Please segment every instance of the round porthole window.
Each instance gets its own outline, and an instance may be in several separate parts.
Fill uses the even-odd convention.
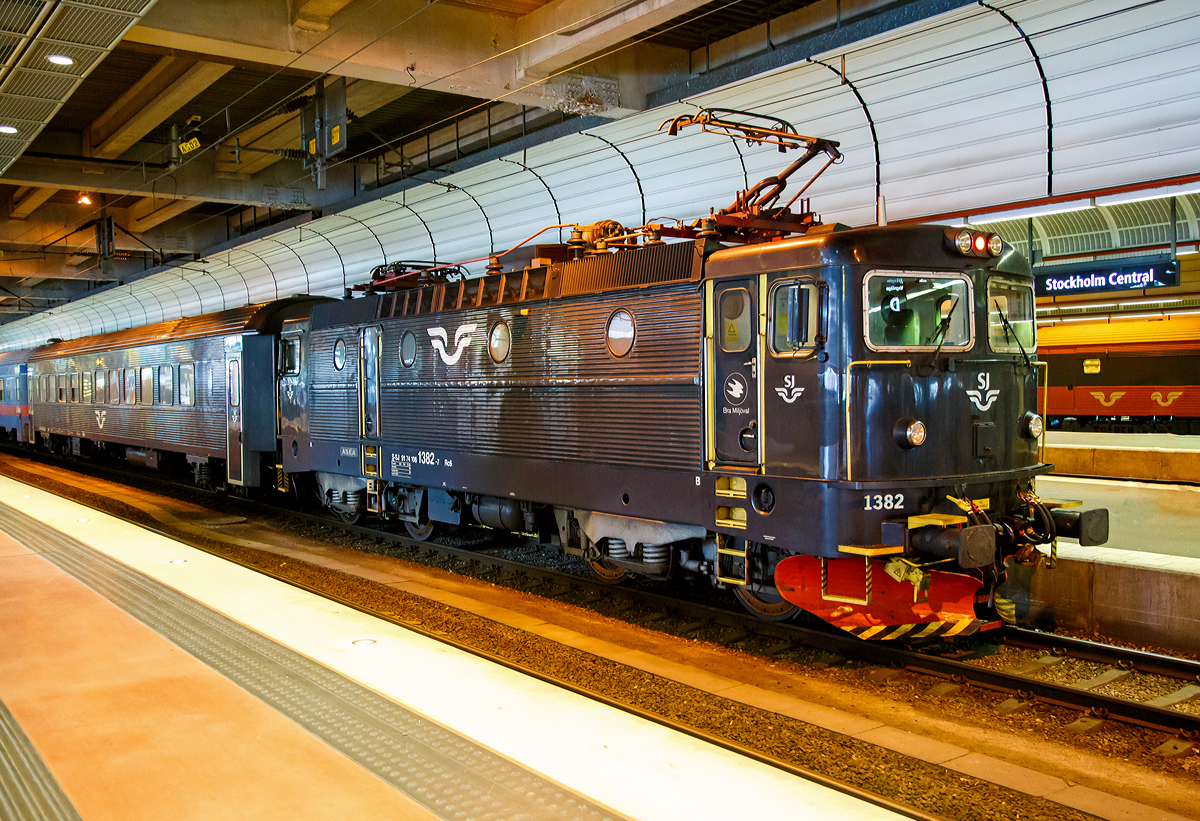
[[[616,357],[624,357],[631,351],[634,342],[635,330],[633,318],[629,311],[623,309],[615,312],[610,316],[607,326],[607,343],[610,353]]]
[[[401,362],[404,367],[412,367],[415,362],[417,350],[417,341],[415,335],[410,331],[406,331],[403,336],[400,345],[400,358]]]
[[[491,330],[489,337],[489,352],[494,362],[501,363],[508,357],[511,347],[511,337],[508,325],[504,322],[498,322]]]
[[[344,340],[339,338],[335,341],[333,356],[333,363],[335,368],[339,371],[343,369],[346,363],[347,352]]]

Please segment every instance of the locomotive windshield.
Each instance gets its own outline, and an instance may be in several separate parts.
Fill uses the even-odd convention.
[[[867,275],[864,289],[867,318],[866,327],[868,347],[877,350],[965,350],[971,346],[973,306],[970,282],[964,276],[900,272],[873,272]]]
[[[988,281],[988,333],[990,349],[994,352],[1029,352],[1034,349],[1035,335],[1034,297],[1032,286],[1026,283],[994,277]]]

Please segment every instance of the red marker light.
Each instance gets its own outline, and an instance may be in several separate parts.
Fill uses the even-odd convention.
[[[988,241],[986,235],[978,234],[973,237],[973,246],[976,253],[984,253],[987,249]]]

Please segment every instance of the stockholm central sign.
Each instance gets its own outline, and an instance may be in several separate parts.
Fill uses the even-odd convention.
[[[1104,266],[1092,263],[1086,268],[1073,268],[1051,273],[1035,273],[1036,291],[1037,296],[1053,296],[1121,291],[1174,286],[1179,285],[1179,270],[1177,261],[1158,260],[1138,263]]]

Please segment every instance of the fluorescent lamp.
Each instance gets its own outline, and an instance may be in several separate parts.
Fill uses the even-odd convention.
[[[1107,206],[1138,202],[1175,196],[1181,196],[1200,192],[1200,183],[1193,183],[1127,192],[1118,194],[1096,197],[1095,201],[1097,206]]]
[[[18,129],[10,125],[0,125],[0,133],[9,134],[16,134],[18,131]]]
[[[1157,304],[1178,303],[1183,301],[1179,298],[1147,298],[1139,300],[1123,302],[1119,303],[1120,307]]]
[[[1163,312],[1153,312],[1151,313],[1128,314],[1117,313],[1112,315],[1111,318],[1116,319],[1133,319],[1156,318],[1161,318],[1164,316]]]
[[[1039,217],[1088,209],[1094,207],[1095,203],[1091,197],[1083,199],[1010,210],[968,216],[967,221],[973,224],[996,222],[1025,218]]]
[[[68,66],[73,65],[74,61],[70,56],[60,55],[55,54],[47,57],[48,61],[55,65],[64,66]]]

